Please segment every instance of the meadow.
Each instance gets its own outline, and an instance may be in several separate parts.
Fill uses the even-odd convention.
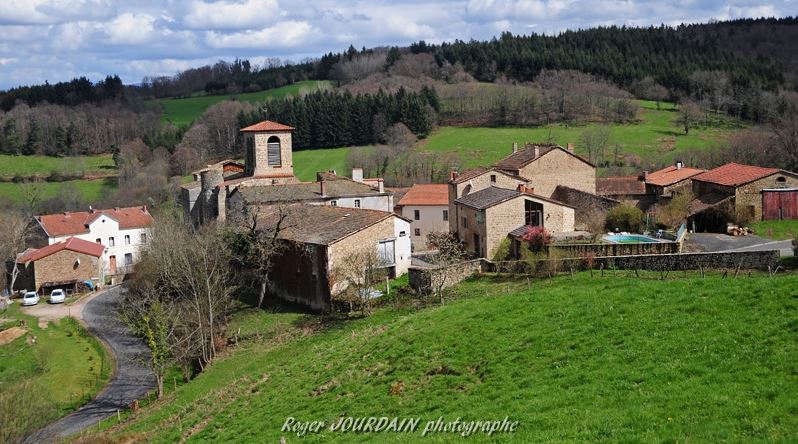
[[[54,172],[63,174],[100,175],[116,174],[114,160],[110,154],[91,156],[57,157],[36,155],[26,156],[20,156],[0,154],[0,177],[7,180],[15,176],[26,177],[37,176],[43,178]]]
[[[798,239],[798,220],[769,220],[765,221],[758,221],[750,225],[756,235],[776,240]]]
[[[60,193],[74,190],[88,202],[97,202],[106,197],[109,192],[117,188],[117,181],[115,177],[110,178],[89,180],[73,180],[61,182],[46,182],[22,183],[0,182],[0,198],[6,198],[15,202],[21,202],[30,201],[32,196],[37,196],[37,200],[41,200],[55,197]]]
[[[230,95],[204,95],[187,98],[158,99],[163,108],[162,122],[171,123],[176,126],[189,125],[196,119],[200,117],[207,108],[216,103],[232,99],[254,103],[263,102],[270,98],[280,98],[288,95],[297,96],[301,91],[329,87],[330,81],[299,81],[283,87],[263,91]]]
[[[288,417],[331,424],[342,416],[421,417],[420,429],[405,433],[339,433],[325,429],[301,437],[302,442],[418,442],[425,423],[442,417],[447,421],[502,420],[519,421],[516,433],[472,436],[477,442],[598,441],[670,442],[789,441],[798,434],[798,385],[796,379],[798,275],[781,275],[771,279],[761,274],[729,281],[718,274],[660,280],[658,274],[639,278],[579,275],[546,280],[485,276],[458,285],[446,303],[418,308],[384,307],[368,318],[346,321],[293,313],[246,310],[232,325],[246,331],[259,330],[192,381],[119,424],[113,419],[104,423],[113,439],[155,442],[275,441],[300,439],[293,432],[280,430]],[[425,442],[454,442],[461,437],[440,433],[426,436]]]
[[[21,321],[25,321],[28,334],[0,347],[0,411],[0,442],[15,442],[15,437],[36,429],[59,417],[63,416],[89,400],[103,387],[110,375],[112,366],[102,345],[93,337],[73,318],[65,318],[57,322],[50,322],[46,329],[39,326],[36,318],[22,313],[17,300],[4,312],[0,312],[0,328],[15,326]],[[33,336],[37,338],[34,346],[28,340]]]

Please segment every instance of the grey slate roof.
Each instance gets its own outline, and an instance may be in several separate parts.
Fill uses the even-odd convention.
[[[495,187],[491,186],[491,187],[486,188],[461,197],[455,200],[455,202],[480,210],[482,210],[521,195],[519,191],[515,190]]]
[[[322,245],[328,245],[371,226],[387,218],[395,217],[394,213],[372,210],[301,204],[283,207],[282,210],[286,216],[281,225],[283,229],[278,237],[282,239],[298,242]],[[275,224],[280,214],[275,209],[261,217],[262,222],[269,225]]]
[[[322,197],[319,182],[300,183],[294,184],[241,186],[237,190],[248,203],[259,204],[278,202],[289,202],[316,201],[349,196],[357,196],[380,195],[385,194],[373,189],[369,185],[357,182],[347,178],[339,177],[335,179],[325,178],[326,194]]]

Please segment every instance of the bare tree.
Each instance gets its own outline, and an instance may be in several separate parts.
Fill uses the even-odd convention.
[[[452,266],[462,261],[465,257],[465,252],[461,243],[452,233],[437,233],[433,232],[428,234],[427,238],[428,244],[436,249],[428,258],[429,262],[434,265],[434,269],[430,270],[430,287],[439,298],[442,305],[445,301],[444,294],[444,289],[452,284],[454,277],[457,272]]]
[[[604,157],[604,153],[611,136],[611,131],[609,127],[604,125],[593,127],[584,130],[579,138],[582,145],[588,153],[588,159],[594,163],[599,163]]]
[[[687,101],[682,103],[679,109],[679,114],[677,119],[677,123],[684,127],[685,134],[689,134],[689,131],[695,124],[701,116],[701,109],[697,104],[691,101]]]
[[[335,298],[340,301],[348,302],[350,306],[350,312],[353,311],[355,305],[359,306],[364,314],[372,314],[372,293],[373,287],[382,281],[386,275],[386,271],[375,248],[362,248],[340,259],[331,272],[337,291]]]
[[[0,224],[3,228],[0,231],[0,258],[3,264],[11,263],[9,288],[12,292],[20,272],[19,268],[16,263],[17,258],[27,247],[34,235],[35,226],[31,217],[19,211],[10,210],[0,213]]]

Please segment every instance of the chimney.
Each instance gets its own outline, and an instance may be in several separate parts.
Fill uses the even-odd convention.
[[[519,184],[517,188],[517,190],[521,193],[526,193],[526,188],[525,184]]]
[[[65,217],[69,217],[69,213],[68,211],[64,211],[64,213],[63,213]]]
[[[384,193],[385,192],[384,187],[384,182],[382,178],[379,178],[378,181],[378,189],[380,193]]]
[[[456,171],[451,171],[450,174],[450,180],[455,180],[458,176],[458,172]]]
[[[572,143],[567,143],[567,151],[573,153],[574,153],[574,144]]]
[[[363,169],[361,168],[353,168],[352,171],[352,175],[351,177],[353,181],[359,182],[363,182]]]
[[[92,214],[94,213],[94,210],[92,206],[90,204],[89,207],[89,213]]]
[[[682,169],[683,165],[683,162],[681,160],[677,160],[675,164],[676,169],[678,170]]]
[[[147,213],[148,211],[146,204],[145,206],[144,204],[141,208],[142,212]]]
[[[647,181],[647,177],[649,172],[646,170],[645,170],[640,174],[639,179],[642,181]]]
[[[512,145],[512,153],[517,153],[518,149],[518,144],[517,142],[513,142]]]
[[[326,196],[326,195],[327,190],[326,181],[322,179],[320,180],[319,181],[320,189],[320,193],[322,197]]]
[[[537,145],[535,145],[534,148],[534,157],[536,158],[540,156],[540,147]]]

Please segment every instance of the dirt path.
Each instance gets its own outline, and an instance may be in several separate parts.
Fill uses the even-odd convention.
[[[86,325],[89,331],[103,341],[115,356],[116,369],[111,380],[95,399],[77,410],[27,437],[25,443],[37,443],[58,441],[67,436],[78,433],[117,413],[117,411],[126,410],[134,400],[139,399],[155,387],[154,377],[146,364],[148,356],[148,350],[141,339],[132,335],[128,328],[117,318],[117,311],[124,289],[116,286],[57,311],[63,313],[77,313]],[[56,312],[46,314],[49,319],[57,316]]]

